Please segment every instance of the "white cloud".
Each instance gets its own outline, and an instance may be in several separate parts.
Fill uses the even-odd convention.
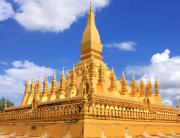
[[[159,54],[161,53],[158,53],[152,56],[151,61],[153,63],[158,63],[168,61],[169,59],[170,50],[168,49],[166,49],[163,53]]]
[[[117,43],[113,43],[105,44],[104,46],[108,48],[116,48],[120,50],[127,51],[135,51],[135,46],[138,45],[134,42],[130,41],[124,41],[126,42]]]
[[[1,21],[5,20],[13,16],[14,12],[11,4],[9,3],[5,0],[0,0],[0,21]]]
[[[4,61],[0,61],[0,64],[4,65],[8,65],[8,63]]]
[[[39,76],[42,81],[46,73],[48,76],[52,76],[54,71],[54,69],[45,67],[43,66],[39,66],[35,64],[32,62],[25,60],[27,61],[16,61],[12,63],[12,68],[7,69],[5,70],[5,74],[0,75],[0,97],[6,97],[13,98],[18,95],[22,96],[22,94],[24,91],[24,84],[25,80],[31,80],[34,79],[32,78],[37,79]],[[19,100],[21,100],[20,98]]]
[[[175,98],[176,100],[180,100],[180,95],[177,95]]]
[[[73,23],[77,21],[78,18],[84,16],[87,12],[89,9],[90,1],[88,0],[40,0],[13,0],[19,5],[18,12],[17,11],[14,18],[24,27],[29,30],[47,32],[47,31],[52,32],[61,32],[69,28]],[[109,4],[109,0],[94,0],[93,2],[93,6],[94,10],[102,8],[108,5]]]
[[[150,65],[144,66],[130,66],[126,68],[126,72],[127,74],[131,74],[133,72],[137,75],[141,75],[144,79],[148,79],[150,77],[153,81],[156,77],[159,81],[160,85],[160,91],[163,98],[165,100],[169,97],[172,99],[170,100],[178,99],[180,96],[180,56],[170,57],[170,50],[166,49],[163,53],[158,53],[152,56]]]
[[[15,61],[11,64],[16,68],[19,68],[24,66],[24,63],[21,61]]]
[[[163,105],[172,106],[173,104],[171,100],[163,100]]]

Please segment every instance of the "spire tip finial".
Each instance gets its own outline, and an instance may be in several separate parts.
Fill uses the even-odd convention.
[[[92,0],[90,0],[90,13],[92,10]]]

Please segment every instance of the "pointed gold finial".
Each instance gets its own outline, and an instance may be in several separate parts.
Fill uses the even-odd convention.
[[[46,73],[45,76],[43,86],[43,94],[47,94],[48,92],[48,78]]]
[[[26,80],[26,84],[29,84],[29,80]]]
[[[55,93],[56,91],[56,87],[57,83],[56,78],[56,72],[54,72],[52,83],[52,93]]]
[[[32,80],[32,83],[34,83],[34,77]]]
[[[179,104],[177,99],[176,102],[176,108],[179,108]]]
[[[29,82],[30,81],[26,80],[25,85],[25,93],[28,93],[29,91]]]
[[[123,69],[122,75],[122,79],[125,79],[125,76],[124,71]]]
[[[40,80],[40,76],[38,76],[38,81],[37,81],[39,84]]]
[[[92,12],[92,1],[90,1],[90,12]]]
[[[45,76],[44,81],[48,81],[48,78],[46,73]]]
[[[56,72],[54,72],[53,76],[53,80],[56,80]]]
[[[132,76],[132,80],[135,80],[134,73],[133,71]]]
[[[64,72],[64,68],[63,66],[61,74],[61,78],[64,78],[65,74]]]
[[[144,83],[143,80],[142,75],[140,78],[140,83]]]

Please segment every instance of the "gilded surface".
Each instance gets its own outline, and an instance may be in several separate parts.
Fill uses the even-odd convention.
[[[73,66],[66,77],[63,68],[60,78],[60,82],[56,81],[58,80],[55,72],[51,81],[52,87],[50,88],[47,76],[46,75],[43,83],[38,80],[35,84],[34,79],[32,82],[26,81],[24,96],[21,105],[4,109],[6,110],[0,114],[0,135],[26,136],[33,137],[47,136],[52,137],[112,137],[135,136],[169,134],[180,135],[180,113],[179,106],[173,107],[163,106],[162,104],[158,81],[156,79],[154,86],[151,81],[144,83],[142,78],[138,84],[133,74],[132,76],[132,80],[129,86],[123,71],[120,81],[117,80],[114,69],[110,69],[102,60],[100,53],[102,52],[102,46],[99,33],[96,27],[94,17],[95,16],[91,6],[88,15],[87,25],[83,34],[82,42],[80,48],[82,55],[79,62]],[[43,90],[41,90],[41,85],[43,85]]]

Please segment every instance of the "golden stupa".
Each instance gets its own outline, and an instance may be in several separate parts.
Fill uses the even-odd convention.
[[[40,89],[42,84],[39,78],[37,82],[38,83],[26,81],[24,96],[20,106],[10,107],[6,107],[3,113],[0,113],[0,136],[13,137],[33,137],[66,138],[72,137],[73,138],[108,138],[131,137],[147,137],[151,135],[161,136],[166,135],[172,135],[177,136],[180,132],[180,113],[179,106],[175,107],[169,107],[162,104],[158,81],[156,80],[153,88],[151,81],[145,84],[142,79],[137,83],[133,74],[131,83],[129,86],[123,72],[122,75],[121,80],[117,80],[116,76],[113,69],[109,69],[106,64],[102,61],[102,57],[100,54],[102,51],[103,45],[102,47],[100,36],[95,24],[95,16],[91,4],[88,16],[87,25],[83,34],[80,48],[82,55],[79,62],[73,66],[66,77],[63,68],[60,78],[60,82],[57,81],[55,72],[52,81],[52,85],[51,89],[46,75],[43,84],[43,90]]]

